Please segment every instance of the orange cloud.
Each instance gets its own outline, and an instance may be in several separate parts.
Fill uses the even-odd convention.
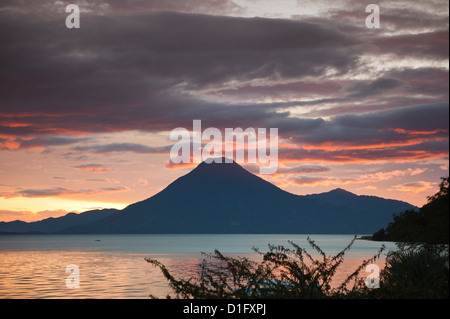
[[[112,172],[113,170],[113,169],[102,166],[104,165],[98,164],[88,164],[84,165],[76,166],[74,168],[78,170],[88,171],[93,172]]]
[[[342,178],[315,176],[294,176],[290,177],[286,180],[274,183],[280,187],[285,187],[290,185],[303,187],[306,186],[310,187],[318,186],[341,185],[345,185],[355,183],[365,183],[366,181],[355,178]]]
[[[404,192],[421,193],[419,192],[427,191],[433,188],[434,188],[435,184],[430,182],[423,181],[420,181],[416,182],[411,182],[393,186],[392,189],[393,190]]]
[[[422,173],[426,171],[427,169],[418,168],[412,169],[413,168],[409,168],[405,170],[398,170],[386,172],[380,172],[369,174],[362,175],[361,178],[367,181],[379,181],[388,180],[395,177],[412,176],[414,176]]]
[[[421,135],[433,135],[442,132],[448,132],[445,130],[439,130],[441,129],[430,131],[418,131],[406,130],[401,128],[397,128],[392,130],[395,131],[395,132],[412,136]]]
[[[372,148],[368,145],[365,147],[342,147],[341,145],[333,146],[333,143],[329,143],[329,149],[323,146],[306,148],[302,146],[295,149],[279,149],[279,162],[297,162],[318,161],[340,163],[347,163],[378,162],[385,161],[394,162],[398,161],[403,163],[448,156],[448,144],[443,141],[425,141],[427,142],[416,144],[416,143],[399,146],[399,145],[394,146],[387,144],[384,147]]]
[[[283,174],[275,175],[270,175],[277,178],[280,176],[286,176],[286,178],[282,178],[274,181],[277,186],[282,187],[291,185],[298,186],[321,186],[338,185],[357,184],[372,183],[389,180],[394,178],[417,175],[426,171],[426,169],[417,168],[417,169],[408,168],[404,170],[398,170],[386,172],[379,172],[370,174],[366,174],[348,178],[344,178],[325,176],[310,176],[290,174],[289,171]],[[371,189],[376,189],[376,186],[370,185],[362,188]],[[306,173],[309,171],[305,171],[302,173]]]
[[[185,168],[196,167],[198,164],[192,162],[192,160],[188,163],[182,163],[176,164],[171,161],[172,160],[167,160],[169,161],[166,161],[165,166],[166,169],[176,169]]]

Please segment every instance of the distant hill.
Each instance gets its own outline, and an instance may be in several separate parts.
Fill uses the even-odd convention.
[[[397,214],[406,210],[418,210],[418,207],[409,204],[402,201],[373,196],[361,195],[357,195],[340,188],[328,192],[311,195],[306,195],[305,197],[336,205],[345,207],[350,211],[365,217],[364,223],[367,224],[378,225],[384,219],[385,226],[386,225],[393,220],[393,214]]]
[[[31,234],[36,233],[54,233],[75,225],[84,224],[100,220],[112,215],[114,213],[119,212],[115,209],[104,209],[102,210],[93,210],[78,214],[74,213],[68,213],[67,215],[56,218],[48,218],[40,221],[32,222],[15,221],[11,222],[0,222],[0,233],[27,233]]]
[[[236,163],[215,163],[207,164],[203,162],[189,173],[179,178],[162,191],[148,199],[131,205],[120,211],[93,222],[74,225],[57,232],[62,233],[286,233],[311,233],[370,234],[378,230],[392,220],[392,214],[416,208],[408,203],[369,196],[359,196],[340,189],[323,194],[300,196],[285,191],[249,172]]]

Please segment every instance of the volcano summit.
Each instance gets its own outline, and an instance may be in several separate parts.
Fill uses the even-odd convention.
[[[287,192],[249,172],[235,162],[229,163],[217,163],[213,162],[208,164],[203,162],[189,173],[179,178],[157,194],[145,200],[135,203],[100,220],[67,228],[61,232],[68,233],[235,233],[310,234],[314,233],[331,234],[365,234],[372,233],[387,225],[392,219],[392,214],[416,208],[408,203],[369,196],[359,196],[340,189],[321,194],[302,196]]]

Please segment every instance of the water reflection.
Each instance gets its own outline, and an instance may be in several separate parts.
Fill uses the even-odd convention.
[[[150,293],[158,297],[163,297],[170,292],[166,281],[160,271],[149,264],[144,259],[148,254],[99,253],[95,252],[51,252],[1,252],[0,269],[0,298],[99,298],[105,299],[114,298],[148,298]],[[164,257],[160,256],[159,260],[178,276],[194,276],[201,259],[197,257]],[[65,272],[66,266],[70,264],[78,265],[80,270],[80,288],[70,289],[66,287],[66,279],[69,274]]]
[[[171,291],[160,270],[147,263],[143,258],[150,257],[146,254],[103,253],[89,252],[72,252],[68,253],[54,252],[2,252],[0,264],[0,298],[93,298],[97,299],[126,298],[148,298],[150,294],[158,298],[165,298]],[[196,277],[202,260],[201,256],[159,256],[151,256],[166,266],[176,278],[185,278]],[[334,284],[340,283],[362,263],[362,258],[348,258],[344,262],[335,277]],[[66,287],[65,280],[69,274],[65,272],[65,267],[70,264],[77,264],[80,269],[80,288],[70,289]],[[249,258],[257,260],[257,256],[249,254]],[[377,264],[382,268],[384,263],[380,260]],[[363,271],[362,275],[367,275]]]
[[[209,236],[190,236],[173,238],[168,236],[114,237],[108,238],[104,237],[100,243],[88,237],[65,237],[59,242],[54,237],[43,237],[33,242],[31,237],[0,238],[0,298],[97,298],[101,299],[122,298],[148,298],[150,294],[161,299],[171,292],[166,281],[159,269],[146,262],[144,258],[156,259],[166,266],[176,278],[195,277],[204,258],[200,253],[201,251],[212,252],[216,247],[227,256],[246,256],[251,259],[260,260],[260,255],[248,254],[253,246],[259,246],[264,252],[267,243],[286,245],[285,239],[292,239],[291,235],[265,237],[261,235]],[[362,262],[375,254],[381,243],[365,242],[356,242],[354,249],[347,253],[339,272],[335,276],[335,283],[341,282],[359,266]],[[334,237],[323,237],[319,245],[326,248],[328,255],[333,255],[348,244],[349,236],[340,238]],[[72,264],[79,266],[80,272],[80,288],[70,289],[66,287],[66,266]],[[376,263],[382,268],[384,264],[384,259]],[[57,244],[59,248],[52,248]],[[363,271],[362,275],[369,275]],[[247,254],[241,254],[245,250]]]

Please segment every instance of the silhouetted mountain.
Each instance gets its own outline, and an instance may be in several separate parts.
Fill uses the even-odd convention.
[[[3,233],[53,233],[76,225],[88,223],[103,219],[119,211],[115,209],[105,209],[99,210],[88,211],[80,214],[72,213],[68,213],[67,215],[56,218],[48,218],[40,221],[32,222],[15,221],[11,222],[0,222],[0,232]]]
[[[306,195],[305,197],[336,205],[343,206],[352,211],[362,215],[367,219],[365,223],[378,224],[385,217],[385,225],[386,225],[393,220],[392,215],[395,213],[399,213],[408,210],[417,210],[418,208],[414,206],[398,200],[386,199],[374,196],[357,195],[339,188],[329,192],[311,195]]]
[[[179,178],[159,193],[148,199],[131,205],[122,210],[95,222],[73,226],[60,232],[65,233],[286,233],[337,233],[366,234],[375,232],[392,220],[392,214],[415,207],[407,203],[357,195],[341,190],[337,190],[323,194],[304,196],[294,195],[281,189],[257,176],[250,173],[234,162],[221,164],[215,163],[202,163],[189,173]]]

